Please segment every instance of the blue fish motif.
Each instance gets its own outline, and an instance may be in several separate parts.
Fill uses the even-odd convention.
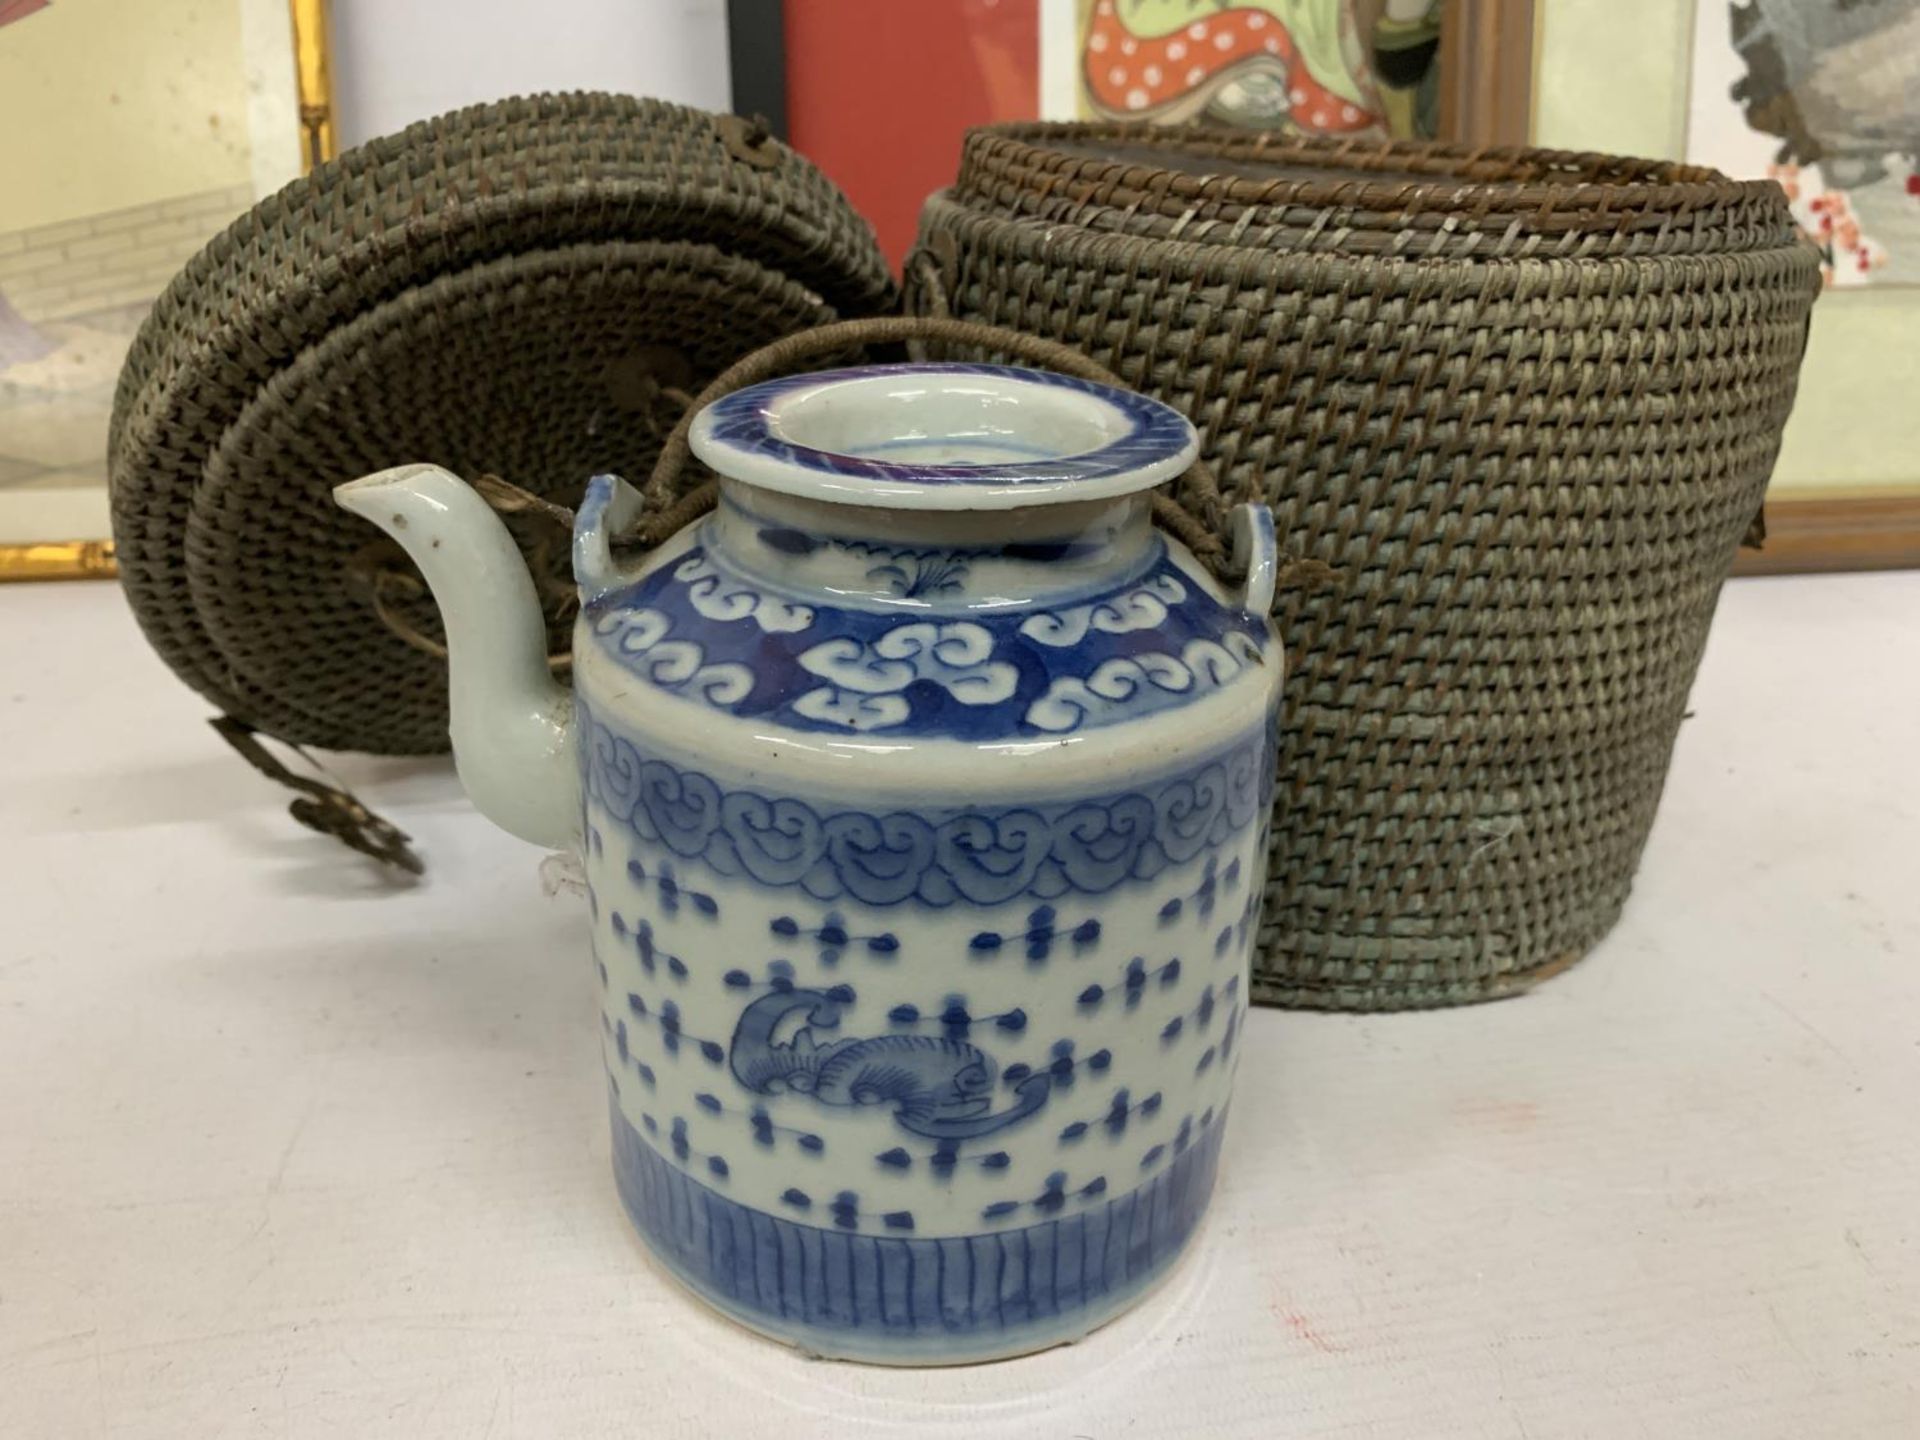
[[[729,1067],[736,1079],[754,1093],[806,1095],[821,1105],[844,1107],[888,1105],[902,1129],[932,1139],[967,1139],[993,1133],[1031,1115],[1047,1102],[1052,1084],[1045,1072],[1025,1078],[1015,1089],[1016,1103],[1006,1111],[992,1112],[992,1094],[999,1066],[984,1050],[964,1040],[900,1034],[821,1040],[814,1031],[838,1029],[843,1003],[819,991],[798,989],[760,997],[743,1010],[729,1046]],[[796,1016],[802,1021],[787,1040],[777,1038],[784,1024],[790,1027]]]

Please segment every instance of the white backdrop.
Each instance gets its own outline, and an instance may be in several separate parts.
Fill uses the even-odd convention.
[[[719,110],[730,108],[725,0],[567,0],[542,5],[523,0],[332,0],[336,98],[343,148],[456,107],[537,90],[602,89],[648,95]]]

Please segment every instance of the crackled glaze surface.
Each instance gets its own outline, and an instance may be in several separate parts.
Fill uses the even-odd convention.
[[[1205,1210],[1226,1118],[1264,862],[1280,654],[1267,621],[1241,609],[1187,554],[1149,528],[1144,494],[1109,493],[985,516],[845,504],[837,487],[864,467],[840,464],[814,495],[790,446],[769,448],[790,470],[784,488],[743,484],[736,453],[795,383],[731,399],[696,445],[724,477],[720,509],[623,576],[592,536],[625,503],[617,483],[597,480],[581,513],[584,605],[575,647],[581,791],[618,1181],[632,1218],[658,1256],[693,1289],[748,1324],[821,1354],[927,1364],[1019,1353],[1080,1335],[1138,1297],[1174,1261]],[[1155,413],[1117,443],[1139,462],[1142,433],[1177,449],[1191,433]],[[971,441],[946,436],[941,486],[1006,484],[952,460]],[[1048,477],[1103,468],[1024,461]],[[1020,437],[991,436],[996,467]]]

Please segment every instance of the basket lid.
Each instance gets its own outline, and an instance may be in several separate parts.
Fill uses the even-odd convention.
[[[739,355],[789,332],[890,307],[894,284],[869,227],[824,175],[748,120],[606,93],[532,96],[458,111],[358,147],[257,205],[191,261],[156,304],[133,344],[119,383],[108,452],[114,527],[124,587],[149,640],[178,674],[226,712],[287,740],[335,748],[416,754],[446,749],[446,689],[437,610],[401,552],[329,500],[332,485],[400,462],[431,461],[470,478],[494,473],[538,496],[571,505],[594,472],[646,474],[685,402]],[[554,650],[564,652],[573,603],[558,526],[533,512],[508,518],[539,578]]]

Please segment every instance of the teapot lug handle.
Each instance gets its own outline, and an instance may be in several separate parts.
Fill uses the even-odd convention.
[[[1264,616],[1270,613],[1276,592],[1278,572],[1278,546],[1274,520],[1270,507],[1261,502],[1239,504],[1229,513],[1228,520],[1232,548],[1229,565],[1232,573],[1244,576],[1240,602],[1245,611]]]
[[[604,473],[591,479],[576,517],[572,545],[572,568],[583,603],[590,603],[625,585],[630,578],[612,554],[613,537],[631,528],[644,514],[644,501],[639,491],[619,476]]]

